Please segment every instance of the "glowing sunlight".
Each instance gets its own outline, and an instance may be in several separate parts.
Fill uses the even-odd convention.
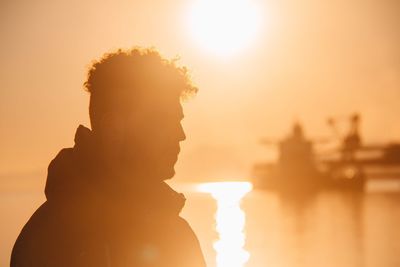
[[[217,267],[243,267],[248,260],[250,255],[244,248],[245,242],[245,235],[244,231],[245,223],[245,214],[240,207],[240,202],[245,195],[253,189],[251,183],[245,182],[216,182],[214,183],[210,183],[200,184],[198,189],[199,191],[211,194],[213,198],[217,201],[217,211],[215,216],[216,220],[216,229],[219,235],[219,239],[214,244],[214,248],[217,254],[216,259]]]
[[[251,0],[198,0],[193,5],[189,13],[189,23],[191,33],[196,41],[204,48],[218,55],[230,55],[245,47],[254,39],[259,29],[260,23],[260,19],[259,8],[256,7]]]

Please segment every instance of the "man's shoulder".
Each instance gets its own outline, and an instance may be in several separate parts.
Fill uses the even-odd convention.
[[[37,262],[41,257],[41,255],[46,255],[55,238],[54,233],[58,232],[60,218],[59,214],[62,214],[62,208],[55,205],[47,200],[33,213],[22,229],[14,245],[11,257],[11,266],[25,266],[27,262]],[[72,148],[65,148],[60,150],[55,158],[50,163],[48,169],[48,173],[45,192],[46,192],[48,184],[53,182],[62,170],[67,168],[66,164],[71,161],[73,150]]]
[[[51,219],[51,213],[47,201],[38,208],[30,218],[21,231],[14,245],[11,257],[11,266],[26,266],[21,264],[21,261],[31,262],[33,259],[37,259],[42,254],[41,251],[46,249],[46,240],[49,236],[48,229],[49,231],[49,223]]]
[[[61,264],[61,262],[67,262],[77,257],[80,243],[82,243],[80,240],[88,237],[83,237],[81,226],[76,222],[80,219],[74,217],[74,211],[57,203],[45,201],[34,213],[30,218],[21,231],[14,245],[11,257],[11,267],[18,266],[68,266],[68,264]]]
[[[196,266],[202,267],[206,266],[203,254],[201,248],[200,243],[194,231],[191,226],[187,221],[187,220],[180,216],[178,216],[176,222],[175,226],[177,231],[175,233],[175,237],[179,242],[181,247],[185,248],[186,254],[181,256],[186,259],[183,261],[189,263],[182,266]]]
[[[189,225],[188,221],[181,216],[177,216],[176,222],[178,226],[179,226],[182,231],[185,231],[192,232],[194,233],[190,224]]]
[[[178,216],[175,222],[175,226],[177,230],[180,237],[188,242],[193,243],[198,243],[198,240],[196,235],[193,229],[186,219],[180,216]]]
[[[21,232],[21,235],[26,236],[34,235],[46,229],[45,227],[49,222],[52,217],[51,215],[52,211],[51,207],[50,207],[48,202],[46,201],[34,212],[23,228]]]

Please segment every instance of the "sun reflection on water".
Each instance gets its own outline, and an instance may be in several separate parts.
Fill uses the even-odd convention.
[[[241,200],[246,194],[252,190],[252,184],[247,182],[216,182],[214,183],[206,183],[198,185],[198,191],[208,193],[217,201],[217,210],[215,215],[216,223],[216,231],[218,232],[219,238],[214,244],[214,248],[217,254],[216,259],[217,267],[243,267],[251,255],[244,249],[245,241],[245,235],[244,231],[245,223],[245,214],[240,205]]]

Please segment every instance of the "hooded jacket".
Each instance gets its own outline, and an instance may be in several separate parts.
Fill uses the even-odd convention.
[[[164,182],[137,182],[134,188],[122,190],[112,181],[119,179],[106,173],[96,155],[91,130],[80,125],[75,136],[75,147],[62,149],[49,165],[45,193],[47,200],[36,211],[25,225],[17,239],[11,255],[11,267],[54,267],[84,267],[191,267],[205,267],[206,265],[196,236],[189,225],[179,214],[185,203],[184,195],[176,192]]]

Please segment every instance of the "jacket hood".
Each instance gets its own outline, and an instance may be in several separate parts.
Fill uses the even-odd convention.
[[[96,152],[97,148],[91,130],[81,125],[77,129],[75,136],[75,144],[73,148],[68,148],[62,149],[49,165],[48,170],[48,174],[45,189],[45,193],[48,203],[54,203],[61,202],[65,203],[74,202],[87,202],[94,199],[96,203],[107,203],[113,205],[113,201],[117,205],[127,205],[133,209],[140,209],[146,212],[153,212],[174,215],[178,215],[183,207],[186,199],[184,195],[173,190],[169,185],[162,181],[156,182],[148,182],[141,177],[137,183],[122,194],[108,191],[107,188],[115,188],[114,184],[119,182],[114,176],[107,173]],[[132,177],[132,179],[137,179],[140,177]]]

